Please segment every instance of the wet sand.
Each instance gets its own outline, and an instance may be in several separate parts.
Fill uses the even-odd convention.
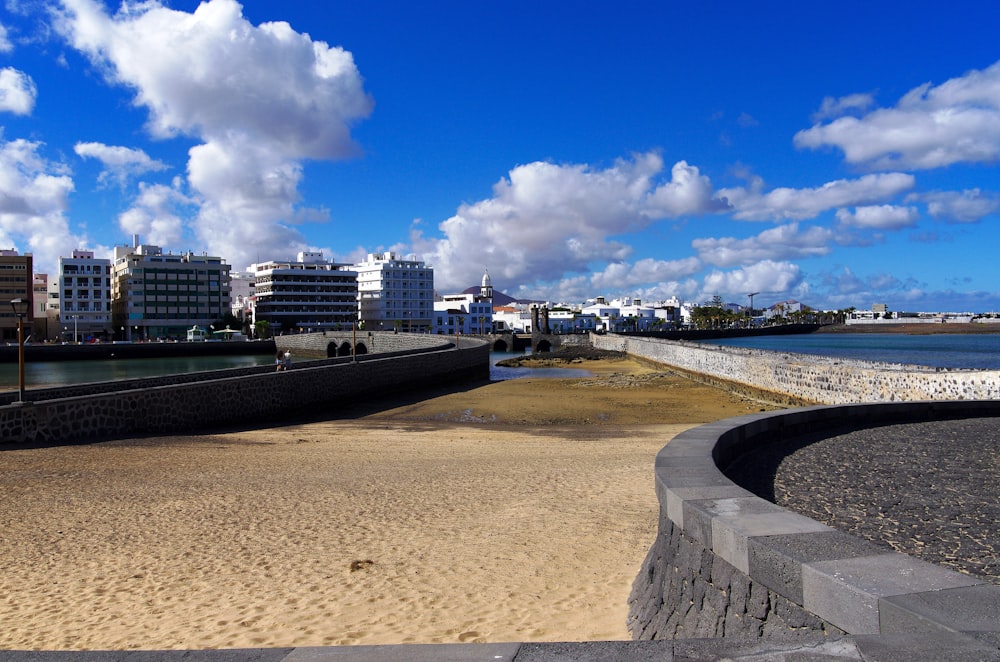
[[[653,456],[671,437],[693,425],[762,409],[760,404],[625,360],[577,363],[593,375],[574,379],[520,378],[397,403],[383,410],[337,412],[334,417],[276,427],[188,436],[154,437],[0,453],[0,649],[179,649],[489,641],[573,641],[626,639],[627,595],[656,531],[657,505],[653,487]]]

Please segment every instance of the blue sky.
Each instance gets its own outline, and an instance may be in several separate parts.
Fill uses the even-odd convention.
[[[235,269],[313,249],[346,263],[383,249],[416,255],[434,266],[437,291],[448,293],[476,284],[487,268],[497,289],[517,297],[575,303],[598,295],[745,302],[753,291],[757,307],[792,298],[826,310],[886,302],[892,310],[998,311],[1000,287],[994,253],[1000,245],[1000,43],[996,38],[1000,6],[993,2],[620,2],[278,2],[221,0],[109,4],[93,0],[4,0],[0,16],[0,247],[34,253],[38,271],[53,270],[59,256],[78,248],[106,255],[138,233],[144,243],[223,256]]]

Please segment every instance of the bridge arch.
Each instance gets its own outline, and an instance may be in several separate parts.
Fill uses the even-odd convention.
[[[351,347],[350,343],[345,340],[338,346],[337,356],[351,356]]]
[[[549,340],[545,339],[541,339],[535,347],[534,351],[537,353],[549,352],[552,350],[552,346]]]
[[[492,351],[497,352],[508,352],[508,346],[506,341],[502,339],[497,339],[493,344]]]

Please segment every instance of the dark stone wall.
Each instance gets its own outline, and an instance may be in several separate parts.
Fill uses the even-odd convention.
[[[661,516],[660,530],[635,582],[629,600],[628,627],[637,640],[724,638],[728,639],[793,641],[845,634],[841,630],[806,611],[801,607],[750,578],[686,535],[665,516]]]
[[[196,381],[156,384],[156,377],[140,387],[114,390],[115,383],[107,383],[103,392],[0,406],[0,443],[68,443],[141,434],[163,434],[205,430],[221,426],[278,420],[297,412],[333,410],[341,403],[367,398],[376,399],[392,393],[448,383],[489,379],[489,345],[482,340],[464,339],[458,348],[428,349],[428,342],[413,352],[365,356],[362,360],[340,359],[305,363],[285,372],[256,368],[249,374],[219,375],[214,371],[198,373]]]

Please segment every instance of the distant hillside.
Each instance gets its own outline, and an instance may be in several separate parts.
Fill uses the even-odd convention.
[[[493,302],[494,306],[506,306],[515,303],[525,303],[496,290],[494,290],[493,297]],[[464,294],[469,294],[478,295],[480,292],[480,286],[474,286],[468,288],[461,293]]]

